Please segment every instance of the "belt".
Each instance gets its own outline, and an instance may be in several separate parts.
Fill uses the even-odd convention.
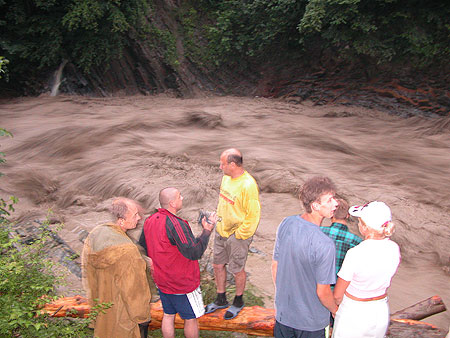
[[[356,301],[363,301],[361,302],[372,301],[379,300],[383,299],[387,297],[387,295],[386,293],[382,295],[374,297],[368,298],[359,298],[352,295],[347,292],[345,292],[345,295],[349,298]]]

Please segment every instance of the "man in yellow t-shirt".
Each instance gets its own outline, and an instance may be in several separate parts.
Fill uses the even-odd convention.
[[[226,297],[226,279],[227,269],[224,265],[228,264],[228,271],[234,275],[236,287],[236,293],[233,303],[225,314],[224,319],[232,319],[244,308],[243,294],[246,282],[246,273],[244,269],[247,258],[249,247],[260,220],[260,207],[258,187],[254,178],[244,169],[242,155],[238,149],[227,149],[220,156],[220,167],[224,175],[221,183],[217,213],[221,220],[217,223],[214,244],[214,254],[213,263],[217,293],[217,297],[214,302],[206,306],[205,313],[211,313],[218,309],[229,307]]]

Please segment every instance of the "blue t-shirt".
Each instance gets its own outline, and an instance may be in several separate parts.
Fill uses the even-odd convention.
[[[303,219],[298,215],[284,218],[277,230],[273,259],[278,262],[276,281],[276,294],[275,298],[276,320],[282,324],[297,329],[307,331],[315,331],[323,329],[329,324],[330,316],[328,309],[321,304],[316,292],[317,284],[332,284],[336,283],[335,262],[335,243],[321,231],[318,226]]]

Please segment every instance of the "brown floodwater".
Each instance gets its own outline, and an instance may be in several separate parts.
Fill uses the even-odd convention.
[[[385,201],[392,209],[396,230],[392,238],[401,246],[402,262],[389,291],[391,310],[395,311],[437,294],[450,306],[449,246],[450,176],[450,117],[429,118],[421,117],[403,118],[380,111],[348,106],[315,106],[311,103],[295,104],[265,98],[209,97],[181,99],[161,95],[150,97],[143,96],[98,98],[67,96],[11,99],[0,102],[0,126],[12,132],[14,138],[0,138],[0,151],[6,152],[7,164],[0,169],[7,175],[0,180],[0,196],[4,198],[12,194],[20,198],[14,218],[22,221],[42,218],[50,208],[55,218],[65,223],[61,236],[78,253],[81,249],[80,232],[90,229],[108,219],[106,210],[113,196],[123,196],[138,199],[149,213],[158,206],[157,195],[161,187],[178,186],[184,197],[184,207],[180,215],[192,222],[194,231],[199,231],[195,222],[199,208],[213,210],[217,204],[219,187],[222,174],[218,167],[220,152],[233,146],[243,151],[245,168],[257,179],[261,191],[262,217],[248,262],[249,279],[266,298],[266,305],[272,307],[274,290],[270,275],[270,265],[276,229],[283,217],[303,211],[294,193],[305,179],[317,174],[331,176],[341,192],[354,204],[375,200]],[[450,311],[425,319],[444,329],[450,326]],[[357,231],[354,222],[350,229]]]

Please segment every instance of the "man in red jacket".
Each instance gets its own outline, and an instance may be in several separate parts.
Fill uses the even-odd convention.
[[[144,229],[139,243],[146,248],[148,256],[151,258],[153,267],[153,278],[159,291],[164,311],[162,323],[163,338],[173,338],[175,334],[174,321],[177,312],[184,321],[184,332],[186,338],[199,338],[197,318],[204,314],[204,307],[200,287],[200,271],[198,261],[206,250],[211,232],[217,220],[216,214],[212,214],[207,220],[204,216],[202,220],[203,232],[195,238],[187,221],[175,216],[182,207],[183,198],[177,189],[172,187],[160,190],[159,197],[161,208],[144,222]]]

